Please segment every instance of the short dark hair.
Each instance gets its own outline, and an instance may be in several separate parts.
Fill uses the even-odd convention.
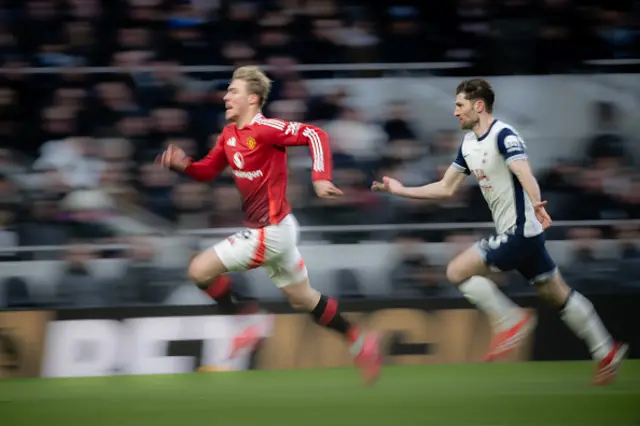
[[[464,93],[466,99],[472,101],[481,100],[485,103],[487,112],[492,113],[495,99],[495,94],[492,87],[488,81],[478,78],[473,78],[475,79],[463,80],[458,86],[456,90],[456,95]]]

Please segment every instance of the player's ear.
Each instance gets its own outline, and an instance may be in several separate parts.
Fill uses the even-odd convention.
[[[256,94],[250,94],[249,97],[249,103],[252,105],[259,105],[260,101],[259,96]]]

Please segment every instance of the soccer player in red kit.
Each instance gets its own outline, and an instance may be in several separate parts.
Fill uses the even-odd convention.
[[[189,264],[189,275],[194,282],[216,300],[223,309],[233,306],[227,272],[244,271],[260,267],[264,268],[272,280],[288,299],[292,307],[300,311],[309,312],[317,323],[344,335],[367,383],[373,382],[378,376],[382,362],[379,337],[375,333],[363,331],[351,325],[341,314],[336,300],[321,294],[310,286],[306,267],[297,246],[299,227],[286,196],[287,184],[287,147],[308,145],[312,158],[312,180],[317,196],[324,198],[334,198],[343,194],[332,182],[332,158],[326,132],[312,125],[267,118],[261,112],[271,88],[271,81],[258,67],[249,66],[236,69],[224,99],[227,119],[230,123],[224,128],[215,145],[204,159],[197,161],[188,158],[180,148],[172,145],[159,157],[162,165],[198,181],[213,181],[226,167],[230,167],[236,184],[242,196],[246,229],[218,243],[213,247],[198,254]]]

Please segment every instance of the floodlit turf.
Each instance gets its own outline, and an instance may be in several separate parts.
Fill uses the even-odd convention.
[[[119,377],[74,379],[42,379],[6,380],[0,383],[0,425],[41,426],[193,426],[197,425],[280,426],[374,426],[381,425],[404,426],[640,426],[640,361],[627,361],[617,382],[609,387],[597,388],[589,386],[593,364],[582,362],[455,365],[395,366],[385,368],[381,381],[373,388],[362,387],[355,369],[197,373],[184,375]]]

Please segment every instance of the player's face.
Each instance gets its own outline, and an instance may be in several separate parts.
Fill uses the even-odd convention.
[[[246,82],[242,80],[233,80],[229,86],[224,97],[225,107],[226,108],[225,117],[228,121],[235,121],[240,117],[244,115],[248,109],[250,96],[247,91]]]
[[[469,130],[473,128],[479,121],[479,117],[474,108],[473,102],[465,98],[465,94],[461,93],[456,96],[456,101],[454,114],[459,121],[461,129],[465,130]]]

